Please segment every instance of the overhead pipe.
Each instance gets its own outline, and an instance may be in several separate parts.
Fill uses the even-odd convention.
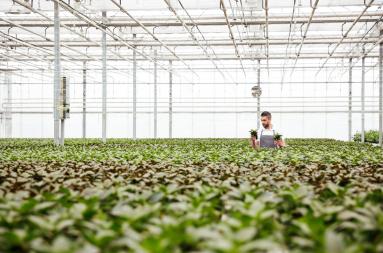
[[[4,20],[3,21],[8,23],[21,29],[37,36],[49,42],[53,42],[53,41],[45,36],[39,34],[33,31],[11,21],[4,18],[0,18],[0,20]],[[80,51],[77,50],[72,48],[71,47],[66,45],[65,43],[61,43],[61,46],[70,50],[86,57],[88,57],[88,56]],[[90,59],[92,59],[91,57]]]
[[[358,60],[353,63],[353,66],[360,60],[367,56],[376,46],[381,44],[383,41],[383,37],[382,37],[374,43],[368,50],[363,50],[362,52],[357,59]],[[376,57],[380,57],[378,54]],[[375,66],[376,66],[379,64],[377,63]],[[370,55],[369,57],[371,57]]]
[[[15,3],[17,3],[25,8],[26,8],[31,11],[40,15],[41,16],[54,23],[54,20],[40,11],[34,8],[26,2],[19,0],[14,0]],[[60,27],[62,27],[71,32],[83,38],[87,41],[91,43],[93,43],[101,47],[101,44],[98,43],[91,40],[82,34],[72,29],[65,25],[60,23]],[[89,56],[80,52],[69,47],[64,43],[64,46],[62,43],[62,46],[68,48],[73,51],[76,51],[82,55],[87,56],[85,57],[89,58]],[[24,26],[19,27],[19,25],[17,24],[13,24],[16,26],[25,30],[26,29]],[[72,61],[71,62],[76,65],[77,63],[72,59]],[[117,68],[113,67],[115,70],[119,70]],[[88,60],[90,59],[84,59],[84,61]],[[49,39],[45,37],[46,41],[47,40]],[[114,54],[117,56],[118,56],[118,54]],[[31,32],[33,31],[27,30]]]
[[[228,0],[229,4],[232,14],[233,18],[236,19],[237,19],[237,15],[236,17],[235,12],[233,6],[231,2],[231,0]],[[241,33],[239,29],[239,25],[234,26],[236,27],[238,35],[240,41],[242,41],[242,38]],[[243,21],[242,22],[241,20],[240,25],[243,25]],[[249,37],[248,34],[247,37]]]
[[[51,18],[40,11],[32,7],[32,6],[25,2],[20,0],[13,0],[17,3],[31,11],[38,14],[53,23],[54,22]],[[101,44],[95,41],[93,41],[87,37],[73,29],[64,24],[60,24],[60,26],[73,33],[86,40],[87,42],[91,43],[96,46],[101,48],[102,46]],[[108,51],[112,53],[114,55],[122,59],[127,61],[132,62],[130,59],[124,57],[112,50],[108,48]],[[138,67],[141,69],[145,71],[147,71],[147,70],[141,67]],[[114,68],[117,70],[119,70],[117,68],[113,67]],[[88,27],[89,29],[89,25],[88,23]]]
[[[43,58],[39,58],[35,56],[32,56],[29,54],[24,53],[19,51],[13,50],[10,49],[4,46],[0,45],[0,48],[3,48],[8,51],[12,51],[14,53],[27,57],[27,59],[18,59],[18,58],[7,55],[4,55],[0,53],[0,55],[4,56],[6,58],[10,58],[21,64],[28,66],[30,66],[36,68],[36,70],[40,70],[41,71],[46,70],[46,68],[36,66],[35,62],[37,61],[46,62],[47,60],[47,56],[43,56]],[[29,58],[34,60],[34,63],[28,63],[27,61]],[[47,75],[44,75],[49,78],[51,78]],[[85,62],[88,59],[84,59]],[[53,59],[50,60],[54,60],[54,57]],[[32,47],[27,47],[30,48]]]
[[[288,50],[290,47],[291,30],[293,21],[295,16],[295,14],[296,0],[294,0],[293,4],[293,8],[290,22],[289,26],[289,30],[287,44],[285,54],[285,58],[284,60],[282,72],[281,87],[282,89],[282,85],[284,81],[285,72],[285,68],[287,60]],[[295,28],[295,25],[294,26]]]
[[[137,19],[128,12],[121,4],[117,3],[117,1],[113,0],[110,1],[117,6],[120,10],[128,16],[135,22],[146,32],[156,41],[158,42],[165,48],[176,58],[180,61],[193,73],[197,76],[199,75],[181,58],[176,54],[174,50],[170,49],[168,45],[167,45],[153,33],[144,25]]]
[[[308,31],[313,18],[315,12],[317,8],[317,6],[319,2],[319,0],[316,0],[314,4],[314,5],[310,6],[312,7],[312,11],[310,17],[306,26],[306,28],[300,44],[299,47],[298,52],[296,56],[292,71],[291,70],[291,74],[293,74],[295,67],[301,52],[301,50],[303,46],[305,40],[307,36]],[[311,0],[310,1],[311,3]]]
[[[36,68],[36,70],[44,70],[44,68],[38,67],[34,64],[29,63],[21,61],[20,62],[17,58],[4,54],[0,53],[0,56],[4,57],[7,62],[9,60],[7,59],[12,59],[19,62],[20,63],[24,65],[29,66]],[[28,55],[27,56],[28,58]]]
[[[217,69],[224,79],[226,78],[225,74],[222,72],[205,48],[201,45],[199,41],[195,36],[193,33],[186,24],[184,20],[179,16],[177,12],[173,7],[168,0],[164,0],[168,7],[171,12],[173,12],[173,13],[181,23],[184,28],[189,34],[193,40],[196,45],[201,48],[208,59],[212,62],[213,66]],[[189,18],[192,22],[194,22],[191,17],[182,4],[181,1],[178,1],[181,7],[187,14]],[[196,26],[198,30],[201,34],[203,38],[206,42],[206,44],[208,43],[203,35],[200,31],[198,27],[199,26]],[[216,58],[218,58],[217,56],[214,51],[214,53]]]
[[[371,6],[374,1],[375,0],[370,0],[368,4],[365,4],[365,7],[361,13],[353,22],[345,34],[341,34],[343,35],[339,42],[337,43],[333,49],[319,69],[316,74],[317,75],[319,74],[323,67],[328,61],[332,57],[336,50],[342,42],[348,35],[350,32],[367,10]]]
[[[361,42],[366,43],[366,38],[367,40],[366,36],[372,31],[375,26],[379,24],[382,20],[383,16],[381,16],[379,20],[378,20],[370,27],[366,33],[364,33],[364,34],[355,45],[351,48],[350,53],[351,54],[352,52]]]
[[[50,55],[54,55],[54,53],[49,50],[44,48],[38,47],[30,43],[28,43],[22,40],[5,33],[1,31],[0,32],[0,36],[13,41],[24,45],[30,48],[36,49],[36,50],[44,52]]]
[[[372,31],[372,29],[382,21],[383,16],[381,16],[380,19],[375,22],[373,26],[370,27],[370,28],[351,49],[349,52],[349,54],[353,54],[352,53],[356,47],[357,46],[363,41],[364,44],[371,42],[367,40],[370,39],[365,37]],[[374,38],[374,39],[374,43],[372,47],[368,50],[366,52],[362,52],[362,54],[358,57],[356,61],[354,61],[351,67],[355,67],[356,65],[359,61],[361,59],[367,55],[378,45],[382,42],[382,37],[377,37],[379,38]],[[370,67],[369,69],[365,71],[365,73],[369,72],[371,69]],[[374,66],[371,68],[378,66],[379,62]],[[342,73],[342,74],[343,75],[345,72]],[[375,39],[379,39],[377,40],[375,40]]]
[[[229,31],[231,40],[232,40],[235,50],[236,55],[240,62],[242,69],[243,72],[246,77],[246,73],[244,69],[242,59],[240,53],[239,55],[238,47],[236,43],[229,19],[228,20],[227,10],[224,3],[224,0],[220,0],[222,10],[224,14],[227,26],[228,26]]]
[[[127,47],[150,62],[154,62],[154,59],[150,56],[138,50],[132,45],[126,42],[125,41],[124,39],[110,31],[107,27],[105,29],[103,26],[86,15],[76,10],[71,6],[61,0],[51,0],[58,3],[59,3],[61,7],[69,12],[81,20],[82,20],[95,27],[101,31],[104,32],[112,38],[119,41],[125,45]],[[168,72],[170,71],[170,70],[161,64],[158,64],[162,69]]]
[[[328,13],[330,14],[322,14],[317,16],[311,23],[339,23],[352,22],[358,16],[353,13],[341,14]],[[170,18],[163,19],[161,18],[153,18],[147,19],[148,18],[140,20],[146,27],[177,26],[183,26],[176,19]],[[222,16],[209,16],[207,17],[202,17],[195,21],[199,26],[226,25],[226,22]],[[109,27],[138,27],[138,24],[128,19],[116,17],[116,18],[105,26]],[[269,17],[269,25],[278,24],[289,24],[290,22],[291,16],[274,15]],[[27,27],[53,27],[53,22],[48,23],[42,20],[36,19],[28,19],[28,23],[22,24]],[[375,22],[378,16],[383,15],[383,11],[374,11],[372,12],[366,12],[364,16],[358,21],[363,22]],[[86,27],[90,26],[87,23],[80,20],[65,18],[61,26]],[[265,23],[264,18],[255,17],[253,16],[245,16],[247,25],[262,25]],[[310,15],[301,15],[294,20],[298,24],[306,23]],[[231,20],[236,17],[229,16],[232,25],[242,25],[243,21]],[[0,27],[9,27],[5,23],[0,23]],[[13,19],[17,21],[25,22],[25,20]],[[24,2],[21,0],[15,0],[15,2]],[[189,22],[186,22],[187,25],[193,25]],[[24,5],[29,6],[26,2]]]
[[[188,61],[202,61],[206,60],[206,55],[197,55],[188,53],[190,54],[182,54],[183,58]],[[327,53],[307,53],[299,58],[310,59],[326,59],[328,55]],[[352,57],[352,58],[363,57],[359,54],[351,55],[348,55],[348,51],[347,53],[339,53],[333,55],[333,59],[337,58],[338,59],[342,59]],[[266,56],[259,56],[255,57],[251,54],[247,54],[241,57],[242,60],[252,60],[257,59],[266,60]],[[238,60],[237,57],[230,54],[221,54],[217,60]],[[269,59],[284,59],[286,55],[280,54],[269,55]],[[163,55],[162,54],[161,61],[165,61],[174,60],[173,56]],[[13,57],[19,61],[30,61],[30,59],[21,57]],[[87,58],[77,58],[71,61],[81,62],[87,61]],[[108,60],[113,61],[118,61],[125,60],[118,57],[116,58],[108,57]],[[369,58],[377,58],[379,57],[378,53],[369,54]],[[52,61],[54,57],[46,57],[44,61]],[[137,61],[147,61],[147,59],[143,58],[138,58]],[[292,55],[288,58],[295,59],[295,55]],[[5,60],[0,58],[0,63]],[[242,71],[246,68],[241,66]],[[369,49],[365,52],[370,51]]]
[[[305,40],[305,45],[324,45],[337,43],[339,39],[337,38],[325,38],[321,39],[317,38],[314,38]],[[210,40],[210,44],[205,44],[212,50],[214,57],[218,58],[212,46],[233,46],[231,39],[217,39],[213,40]],[[374,43],[380,37],[374,37],[364,38],[356,37],[354,38],[348,38],[342,41],[343,44],[347,44],[354,43],[356,44],[361,42],[366,43]],[[195,46],[200,46],[195,43],[188,40],[169,40],[165,42],[170,46],[184,46],[188,47]],[[64,44],[71,47],[99,47],[99,45],[93,44],[85,44],[88,42],[82,41],[64,41]],[[143,40],[135,42],[131,41],[134,46],[151,47],[160,47],[162,46],[155,41],[147,40]],[[269,45],[286,45],[286,43],[293,45],[299,45],[301,41],[293,40],[289,40],[274,39],[269,41]],[[44,41],[40,41],[22,40],[28,43],[32,43],[36,46],[41,47],[53,47],[53,42]],[[248,45],[252,46],[257,45],[265,45],[266,40],[251,41],[252,39],[248,40],[252,42],[243,42],[237,41],[237,45]],[[4,41],[3,45],[10,47],[25,47],[24,45],[20,45],[15,42]],[[113,40],[109,40],[107,44],[114,47],[123,45],[120,42]],[[352,51],[348,52],[351,53]]]
[[[268,4],[268,0],[262,0],[262,8],[264,9],[265,13],[265,21],[266,43],[266,57],[267,69],[269,75],[269,22],[268,11],[269,9]]]
[[[35,56],[32,56],[22,52],[14,50],[15,49],[11,49],[5,46],[0,45],[0,48],[2,48],[8,51],[12,51],[17,54],[27,57],[29,57],[34,60],[39,61],[45,61],[45,59],[43,58],[39,58]],[[7,57],[12,57],[8,55],[3,55]],[[43,68],[38,68],[39,70],[43,70]],[[37,67],[36,66],[32,64],[33,67]]]

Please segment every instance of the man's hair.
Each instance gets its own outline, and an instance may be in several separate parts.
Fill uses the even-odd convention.
[[[271,118],[271,113],[267,111],[265,111],[261,113],[261,117],[265,117],[265,116],[269,118]]]

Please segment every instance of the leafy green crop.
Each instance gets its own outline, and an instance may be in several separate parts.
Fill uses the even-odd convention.
[[[274,140],[276,141],[280,141],[282,139],[282,135],[278,133],[277,132],[274,136]]]
[[[371,143],[379,143],[379,131],[377,130],[368,130],[370,131],[365,131],[365,141]],[[353,140],[357,142],[361,142],[361,133],[357,132],[353,137]]]
[[[256,129],[252,129],[248,132],[250,132],[251,137],[255,137],[257,140],[258,138],[257,130]]]
[[[383,252],[383,155],[381,149],[368,144],[321,139],[288,139],[286,148],[275,150],[270,149],[254,150],[250,146],[247,139],[185,139],[131,140],[113,139],[104,144],[97,140],[68,140],[65,147],[55,147],[50,140],[13,140],[0,140],[0,252],[223,252]]]

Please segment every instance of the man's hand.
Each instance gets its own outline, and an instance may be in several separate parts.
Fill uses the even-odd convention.
[[[282,140],[277,140],[279,141],[274,141],[274,142],[277,147],[278,148],[285,147],[285,142]]]
[[[251,146],[255,149],[257,149],[259,147],[257,139],[253,136],[252,136],[250,140],[251,144]]]

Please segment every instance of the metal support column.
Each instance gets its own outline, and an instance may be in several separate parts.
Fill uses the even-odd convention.
[[[133,54],[133,139],[136,139],[137,137],[136,126],[137,128],[137,89],[136,85],[138,84],[136,82],[137,66],[136,52],[134,49]],[[136,34],[133,34],[133,39],[137,38],[136,37]]]
[[[361,142],[364,143],[365,141],[365,58],[363,55],[362,61],[362,73],[361,92]],[[363,46],[363,53],[364,55],[364,48]]]
[[[60,25],[59,4],[56,2],[54,2],[54,61],[55,65],[54,70],[54,89],[53,100],[54,109],[53,107],[54,117],[54,142],[56,145],[60,145],[59,136],[60,121],[59,116],[59,110],[58,105],[59,107],[60,87],[60,75],[61,70],[60,53]]]
[[[348,141],[351,141],[352,139],[352,58],[349,58],[349,81],[348,100]]]
[[[86,63],[84,60],[83,65],[83,85],[82,102],[82,138],[85,139],[86,137],[86,92],[87,78],[87,74]]]
[[[106,103],[107,91],[107,52],[106,37],[106,33],[104,30],[102,33],[102,139],[103,143],[106,143],[107,122],[107,112],[106,114],[107,107]],[[105,11],[102,12],[103,22],[106,22],[106,15],[107,15]]]
[[[154,50],[154,138],[157,138],[157,50]]]
[[[7,105],[5,111],[5,137],[7,138],[11,138],[12,136],[12,88],[10,72],[8,71],[5,72],[5,81],[7,89]]]
[[[380,147],[383,147],[383,43],[382,41],[379,45],[379,143]],[[381,30],[380,31],[380,36],[382,39],[383,35],[383,29]]]
[[[257,99],[257,129],[260,129],[260,113],[261,115],[260,108],[260,96],[258,96]],[[257,84],[259,88],[260,86],[260,75],[261,77],[260,68],[260,59],[258,59],[257,77]]]
[[[172,124],[173,124],[172,120],[173,114],[173,96],[172,98],[173,88],[172,86],[173,82],[173,77],[172,70],[173,72],[172,66],[172,62],[173,61],[169,60],[169,96],[169,138],[172,138],[172,134],[173,128]]]
[[[61,130],[60,139],[60,145],[63,146],[64,146],[65,132],[65,120],[63,119],[60,120],[61,124],[60,122],[61,125],[60,130]]]

